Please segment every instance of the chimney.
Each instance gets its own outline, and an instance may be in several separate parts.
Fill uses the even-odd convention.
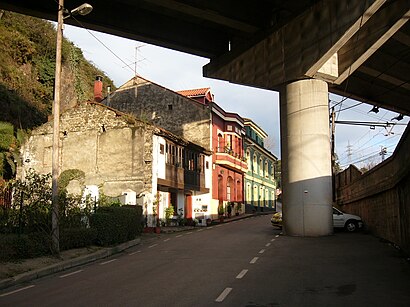
[[[94,83],[94,98],[95,102],[100,102],[103,100],[102,89],[102,76],[96,76],[96,79]]]

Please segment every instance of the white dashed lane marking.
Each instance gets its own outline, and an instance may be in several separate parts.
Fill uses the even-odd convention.
[[[270,243],[268,243],[264,246],[267,247],[268,247],[272,244]]]
[[[118,259],[113,259],[111,260],[110,260],[100,263],[100,265],[104,265],[115,261]]]
[[[176,238],[182,237],[182,235],[177,235]]]
[[[168,239],[163,240],[163,242],[166,242],[170,240],[170,238],[166,238]]]
[[[274,242],[275,241],[274,237],[272,240],[271,238],[271,242]]]
[[[148,246],[148,248],[152,248],[158,245],[159,244],[155,244]]]
[[[259,254],[261,254],[265,252],[265,249],[263,249],[259,251]]]
[[[34,287],[34,285],[29,285],[31,286],[24,287],[16,290],[1,294],[0,297],[4,297],[18,292],[29,289],[30,288]]]
[[[224,301],[224,300],[229,294],[232,290],[232,288],[227,287],[218,297],[215,301],[216,302],[220,302]]]
[[[276,235],[275,238],[278,238],[279,236],[280,235]]]
[[[236,279],[240,279],[244,277],[248,271],[247,269],[243,269],[236,277]]]
[[[69,273],[59,276],[59,278],[63,278],[68,277],[72,275],[74,275],[78,273],[83,272],[83,270],[79,270],[74,272]]]
[[[252,264],[256,263],[256,261],[260,258],[258,257],[254,257],[250,262],[250,264]]]

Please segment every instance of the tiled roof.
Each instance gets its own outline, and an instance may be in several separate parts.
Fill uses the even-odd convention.
[[[183,90],[176,92],[184,96],[189,97],[203,96],[211,89],[209,88],[201,88],[197,89]]]

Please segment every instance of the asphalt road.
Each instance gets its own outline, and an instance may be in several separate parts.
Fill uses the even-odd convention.
[[[317,238],[300,238],[280,236],[280,231],[272,228],[269,223],[269,216],[258,216],[207,228],[200,228],[185,232],[165,235],[145,241],[140,245],[114,257],[101,260],[91,265],[80,267],[0,292],[0,306],[211,306],[216,305],[233,306],[410,306],[410,265],[395,249],[371,236],[360,233],[353,234],[338,232],[333,236]]]

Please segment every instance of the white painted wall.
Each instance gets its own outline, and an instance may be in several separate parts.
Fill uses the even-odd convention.
[[[162,137],[154,135],[153,144],[153,151],[155,164],[153,164],[153,171],[156,172],[156,177],[161,179],[165,179],[166,167],[166,140]],[[160,146],[163,145],[164,151],[163,149],[163,154],[160,153]]]
[[[211,204],[210,206],[211,199],[211,195],[208,193],[204,194],[203,194],[192,196],[192,210],[193,218],[197,219],[201,219],[201,224],[198,225],[200,226],[206,226],[206,220],[207,218],[211,218]]]

